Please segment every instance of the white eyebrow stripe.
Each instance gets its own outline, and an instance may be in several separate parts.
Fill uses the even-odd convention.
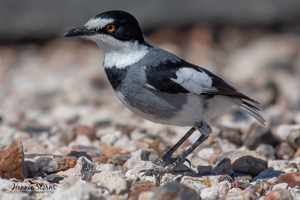
[[[109,18],[110,19],[95,18],[97,19],[92,18],[92,19],[88,21],[85,25],[86,26],[91,29],[95,28],[99,28],[100,29],[104,27],[109,24],[114,22],[114,20]]]

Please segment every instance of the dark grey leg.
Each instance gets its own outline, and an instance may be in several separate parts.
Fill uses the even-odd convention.
[[[158,166],[158,167],[153,169],[147,170],[143,170],[143,172],[147,175],[161,174],[173,172],[177,165],[184,162],[185,161],[187,156],[196,148],[207,139],[212,132],[212,130],[211,128],[206,122],[202,121],[195,123],[195,124],[194,128],[198,130],[201,134],[201,136],[191,145],[189,149],[188,149],[178,158],[173,162],[169,164],[165,167]],[[170,149],[174,149],[173,148],[176,150],[180,145],[177,148],[177,144],[180,144],[181,139],[176,145],[173,146],[176,146]],[[182,138],[182,140],[181,144],[183,143],[184,139],[187,134]],[[190,132],[192,130],[191,128]]]
[[[174,161],[171,157],[176,150],[182,145],[184,141],[186,141],[188,137],[191,137],[189,136],[197,130],[195,129],[197,128],[193,127],[176,143],[171,149],[170,149],[166,152],[162,158],[163,159],[158,160],[157,164],[161,166],[165,166],[165,164],[169,164],[170,163],[173,161]]]
[[[203,122],[198,122],[195,124],[195,128],[201,133],[200,137],[193,143],[192,144],[187,150],[183,152],[181,156],[172,163],[167,166],[169,168],[170,168],[172,172],[178,164],[183,163],[186,159],[186,157],[202,143],[207,139],[212,132],[212,130],[211,128],[206,122],[202,121]]]

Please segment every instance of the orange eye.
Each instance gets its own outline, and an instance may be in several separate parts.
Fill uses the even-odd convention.
[[[111,33],[115,31],[115,26],[116,25],[110,24],[106,26],[106,30],[110,33]]]

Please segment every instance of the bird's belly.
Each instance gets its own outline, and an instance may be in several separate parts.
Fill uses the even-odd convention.
[[[124,105],[133,112],[141,117],[153,122],[158,123],[171,125],[184,126],[193,126],[195,122],[197,122],[205,119],[204,112],[205,103],[203,99],[198,95],[170,94],[166,93],[152,90],[144,90],[136,91],[132,90],[128,91],[115,91],[118,97]]]

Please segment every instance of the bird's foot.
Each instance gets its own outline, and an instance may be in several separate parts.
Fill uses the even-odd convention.
[[[175,171],[177,172],[177,167],[181,168],[184,168],[184,170],[180,169],[178,169],[178,172],[182,172],[189,171],[186,166],[181,163],[177,164],[175,164],[178,159],[179,158],[169,158],[169,159],[165,161],[162,159],[157,160],[155,163],[156,165],[151,169],[141,170],[140,173],[143,173],[144,176],[153,176],[153,175],[157,176],[161,176],[167,173],[171,173]],[[191,165],[190,161],[187,159],[184,160],[189,163]],[[180,167],[177,165],[179,165],[182,167]],[[183,167],[181,166],[185,166],[186,167]]]
[[[167,173],[170,173],[174,171],[174,167],[170,165],[165,166],[165,167],[157,165],[155,166],[151,169],[141,170],[140,173],[143,173],[143,176],[161,176]]]

